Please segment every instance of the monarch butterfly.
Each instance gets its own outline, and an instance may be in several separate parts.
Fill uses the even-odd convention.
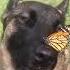
[[[59,30],[56,32],[52,34],[47,37],[46,36],[45,43],[48,41],[48,44],[53,47],[56,51],[61,51],[65,48],[67,47],[69,35],[69,32],[67,32],[64,28],[61,28],[61,30]],[[68,31],[70,31],[70,27],[69,26],[65,26],[65,27]]]

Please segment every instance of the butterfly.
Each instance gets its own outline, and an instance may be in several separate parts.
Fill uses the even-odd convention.
[[[45,39],[45,43],[49,42],[47,43],[52,47],[57,51],[59,51],[57,52],[61,51],[67,47],[69,37],[70,33],[69,35],[70,31],[69,33],[70,29],[70,26],[65,26],[65,28],[66,29],[62,28],[56,32],[54,33],[53,33],[47,37],[43,38]],[[67,31],[66,32],[66,30],[67,30]]]

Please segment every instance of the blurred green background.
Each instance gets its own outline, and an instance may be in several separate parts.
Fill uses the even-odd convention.
[[[3,28],[1,20],[2,15],[4,12],[7,6],[9,0],[0,0],[0,37],[1,39],[1,35],[3,31]],[[56,6],[62,2],[62,0],[22,0],[25,1],[38,1],[43,3],[53,5],[51,6]],[[70,25],[70,2],[69,0],[69,5],[68,10],[66,16],[65,24],[68,25]]]

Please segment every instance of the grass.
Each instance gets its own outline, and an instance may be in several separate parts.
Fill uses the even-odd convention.
[[[3,26],[1,20],[2,14],[3,14],[6,8],[9,0],[0,0],[0,38],[3,31]],[[62,0],[34,0],[34,1],[38,1],[46,4],[49,4],[53,6],[55,6],[58,5]],[[68,10],[66,15],[66,20],[65,20],[65,23],[66,25],[70,25],[70,1],[69,1],[69,7],[68,7]],[[24,1],[24,0],[23,1]],[[26,1],[26,0],[25,0]],[[29,1],[29,0],[28,0]],[[32,0],[31,1],[32,1]]]
[[[7,4],[9,0],[0,0],[0,37],[1,39],[1,35],[3,31],[3,26],[1,20],[2,15],[4,12],[6,8]]]

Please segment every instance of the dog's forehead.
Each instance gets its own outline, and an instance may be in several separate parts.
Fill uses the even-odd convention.
[[[51,15],[52,13],[55,14],[58,13],[57,9],[49,5],[43,4],[38,2],[34,2],[34,1],[26,1],[26,2],[20,3],[17,6],[12,8],[12,10],[13,12],[19,12],[19,13],[21,12],[24,13],[24,12],[30,12],[31,10],[34,10],[34,11],[38,12],[39,15],[39,13],[42,14],[42,13],[49,14]],[[41,13],[40,12],[41,12]],[[48,13],[49,12],[49,13]]]

